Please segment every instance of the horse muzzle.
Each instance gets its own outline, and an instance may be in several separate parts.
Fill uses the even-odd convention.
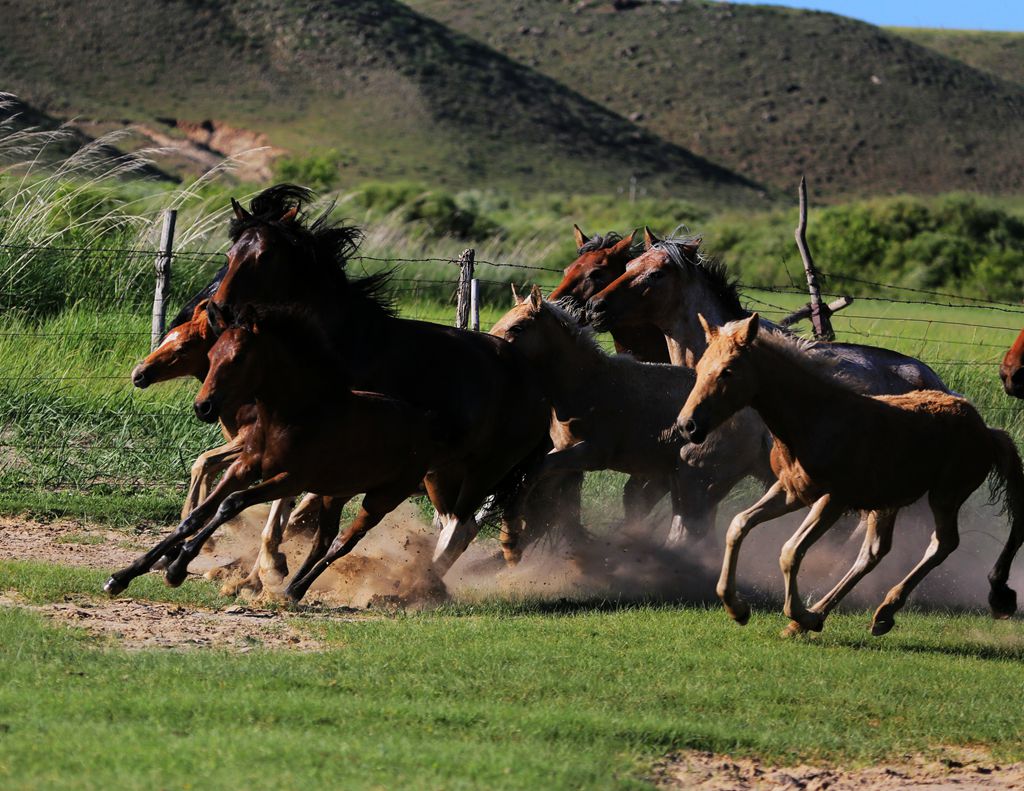
[[[679,434],[687,441],[696,444],[700,444],[706,439],[708,432],[706,427],[702,426],[692,417],[678,421],[676,425]]]
[[[144,389],[150,385],[151,383],[147,376],[145,368],[142,363],[134,368],[131,374],[131,381],[136,388]]]
[[[197,417],[200,421],[207,423],[213,423],[218,419],[219,413],[219,409],[216,402],[213,398],[201,399],[197,399],[194,403],[194,410]]]

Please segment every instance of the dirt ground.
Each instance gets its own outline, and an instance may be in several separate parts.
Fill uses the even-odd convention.
[[[883,791],[926,789],[930,791],[965,791],[969,789],[991,789],[995,790],[1024,789],[1024,764],[1001,765],[992,761],[984,752],[951,747],[947,755],[936,761],[928,762],[907,757],[906,762],[855,770],[807,766],[783,767],[771,766],[754,759],[737,759],[701,751],[684,751],[671,754],[656,766],[653,780],[662,789],[691,789],[702,791]]]

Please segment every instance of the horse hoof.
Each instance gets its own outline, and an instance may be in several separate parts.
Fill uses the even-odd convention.
[[[1017,599],[1016,592],[1004,583],[1000,585],[994,585],[990,591],[989,596],[989,604],[993,617],[997,619],[1008,619],[1016,612],[1017,606]]]
[[[790,638],[799,636],[805,633],[805,628],[795,621],[791,621],[786,628],[782,630],[781,637],[786,638]]]
[[[183,563],[173,562],[167,569],[165,575],[165,581],[168,586],[174,588],[178,587],[183,583],[187,576],[187,563]]]
[[[800,623],[803,629],[807,631],[822,632],[825,618],[822,614],[812,611],[808,611],[801,616]]]
[[[745,626],[749,621],[751,611],[749,605],[742,601],[737,601],[733,606],[726,605],[727,612],[734,621],[741,626]]]
[[[128,587],[126,583],[119,582],[113,575],[106,583],[103,588],[104,592],[110,596],[115,597],[125,590]]]
[[[881,636],[887,634],[895,626],[895,622],[893,618],[885,619],[876,619],[872,622],[871,631],[872,636]]]

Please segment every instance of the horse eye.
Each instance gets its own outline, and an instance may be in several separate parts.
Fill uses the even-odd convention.
[[[659,278],[663,276],[662,270],[653,270],[648,277],[651,279],[655,279]]]
[[[508,328],[507,332],[511,335],[515,335],[520,333],[522,329],[522,325],[513,325]]]
[[[724,368],[720,373],[720,378],[725,378],[731,376],[733,372],[731,368]]]

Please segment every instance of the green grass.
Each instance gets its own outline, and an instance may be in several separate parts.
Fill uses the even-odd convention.
[[[998,761],[1024,758],[1024,715],[1007,701],[1018,687],[1024,648],[1018,625],[971,616],[905,615],[897,632],[879,641],[865,635],[866,615],[833,616],[820,639],[781,640],[778,615],[755,615],[748,628],[735,627],[719,610],[665,607],[545,609],[541,607],[486,606],[350,623],[326,620],[309,625],[328,647],[322,652],[256,651],[242,656],[216,651],[130,653],[97,647],[72,630],[45,626],[38,617],[13,609],[0,609],[0,656],[5,670],[0,692],[0,778],[6,788],[287,787],[310,785],[352,788],[640,788],[649,762],[676,747],[765,756],[770,761],[821,761],[866,764],[967,744],[991,750]]]

